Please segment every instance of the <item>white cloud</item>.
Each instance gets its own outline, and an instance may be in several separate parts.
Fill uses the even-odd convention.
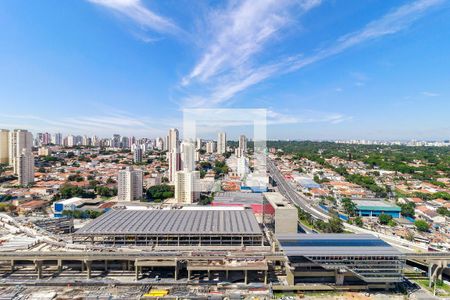
[[[198,79],[201,88],[196,89],[203,91],[198,94],[185,97],[183,104],[187,106],[215,106],[231,100],[237,94],[271,77],[296,71],[320,61],[343,52],[351,48],[366,42],[394,34],[407,28],[421,17],[429,10],[436,7],[444,2],[444,0],[417,0],[411,3],[398,7],[380,18],[367,24],[362,29],[338,38],[334,43],[327,47],[322,48],[308,56],[299,54],[285,58],[278,58],[273,62],[257,66],[250,64],[250,58],[264,48],[266,40],[281,28],[289,23],[288,14],[283,14],[285,10],[268,9],[270,2],[266,0],[266,15],[262,14],[258,6],[253,13],[259,13],[258,17],[253,17],[251,8],[246,8],[245,12],[232,11],[231,16],[237,18],[249,14],[249,20],[269,20],[267,36],[261,33],[262,27],[249,26],[253,24],[242,22],[249,27],[239,28],[239,32],[243,32],[252,37],[251,39],[235,40],[229,37],[239,36],[233,28],[224,30],[218,33],[218,39],[208,49],[200,61],[189,75],[183,79],[183,84],[187,85],[194,79]],[[304,1],[311,4],[305,8],[310,9],[319,3],[319,1]],[[239,48],[238,42],[242,42],[243,48]],[[289,2],[282,2],[287,7]],[[269,18],[275,14],[277,18]],[[242,57],[237,56],[242,52]],[[223,34],[226,38],[220,38]],[[258,39],[261,34],[262,38]]]
[[[189,75],[183,78],[182,84],[187,85],[194,79],[204,82],[216,75],[228,71],[234,71],[239,72],[254,56],[262,51],[267,44],[276,39],[282,29],[293,22],[293,15],[299,9],[306,12],[319,4],[321,0],[304,0],[300,1],[286,0],[264,0],[258,1],[246,0],[234,2],[223,11],[214,11],[210,17],[212,30],[211,36],[205,51],[198,62]]]
[[[165,122],[145,117],[138,117],[122,112],[113,112],[89,116],[77,116],[69,118],[64,117],[51,119],[33,115],[0,115],[5,124],[9,124],[8,128],[33,128],[33,130],[43,132],[59,132],[77,134],[96,134],[102,136],[109,136],[114,133],[126,135],[136,135],[144,137],[162,135],[166,132],[159,127]]]
[[[340,113],[324,112],[309,110],[304,110],[296,113],[295,115],[276,112],[272,110],[268,110],[267,114],[268,124],[296,124],[319,123],[323,123],[336,124],[353,119],[351,116],[347,116]]]
[[[430,9],[442,4],[445,0],[417,0],[417,1],[401,6],[385,15],[379,19],[369,23],[361,30],[345,35],[338,39],[335,44],[319,51],[315,54],[305,59],[301,59],[290,68],[290,71],[294,71],[321,60],[340,53],[350,48],[371,40],[394,34],[407,28],[414,22]]]
[[[440,94],[433,92],[426,91],[422,92],[422,95],[428,97],[435,97],[440,96]]]
[[[160,16],[152,11],[143,4],[141,0],[86,0],[92,3],[106,8],[112,10],[112,11],[128,18],[142,27],[146,28],[162,33],[170,33],[175,34],[181,31],[178,26],[169,19],[164,17]]]

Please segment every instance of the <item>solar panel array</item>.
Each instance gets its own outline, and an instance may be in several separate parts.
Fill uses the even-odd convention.
[[[113,210],[103,215],[92,221],[75,233],[80,235],[95,234],[115,234],[119,235],[124,234],[185,234],[200,235],[223,234],[241,234],[261,235],[261,230],[255,217],[251,211],[243,210]]]
[[[299,234],[293,235],[278,235],[277,238],[284,253],[289,256],[334,255],[362,255],[366,256],[375,255],[398,255],[402,254],[398,250],[375,236],[368,234],[312,234],[304,235]]]

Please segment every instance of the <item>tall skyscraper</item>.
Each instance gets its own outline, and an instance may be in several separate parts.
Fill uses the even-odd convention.
[[[68,136],[67,137],[67,146],[70,147],[74,147],[76,145],[76,141],[75,136],[71,135],[70,135]]]
[[[100,142],[99,138],[97,136],[93,136],[91,139],[91,142],[93,146],[99,146]]]
[[[181,160],[180,153],[177,151],[173,151],[167,153],[169,161],[169,181],[173,183],[175,179],[175,175],[177,171],[179,171],[181,168]]]
[[[22,153],[23,149],[30,150],[31,152],[33,141],[33,137],[31,133],[26,130],[15,129],[17,130],[9,132],[9,164],[14,168],[14,173],[18,175],[18,158]]]
[[[200,150],[202,147],[202,140],[201,138],[197,138],[196,145],[196,150]]]
[[[124,170],[120,170],[118,176],[118,201],[132,201],[137,200],[142,198],[143,194],[143,174],[142,170],[134,170],[132,167],[128,167]]]
[[[220,132],[218,133],[217,148],[217,153],[220,154],[224,154],[226,151],[226,142],[227,144],[226,137],[226,133],[224,132]]]
[[[56,134],[52,135],[52,143],[59,146],[62,145],[62,140],[63,142],[62,135],[61,133],[54,133]]]
[[[247,139],[245,135],[240,135],[239,140],[239,147],[243,153],[247,152]]]
[[[91,140],[88,136],[84,135],[82,139],[82,145],[85,146],[90,146],[91,144]]]
[[[9,164],[9,130],[3,129],[1,129],[0,132],[0,164]]]
[[[133,159],[134,163],[142,163],[143,157],[143,151],[141,147],[142,146],[137,145],[136,146],[133,153]]]
[[[120,148],[124,148],[126,149],[130,148],[131,144],[130,143],[130,139],[127,137],[122,137],[120,146],[122,147]]]
[[[51,143],[51,134],[47,132],[45,134],[44,132],[41,138],[41,145],[47,145]]]
[[[167,153],[169,162],[169,181],[174,183],[177,170],[178,172],[181,168],[181,161],[179,147],[179,134],[178,129],[174,128],[170,128],[167,140],[168,144],[168,150],[169,152]]]
[[[195,169],[195,148],[193,142],[188,141],[184,141],[181,145],[181,168],[185,171],[194,171]]]
[[[208,141],[206,144],[206,152],[208,153],[212,153],[216,152],[217,145],[215,141]]]
[[[200,195],[199,188],[200,172],[195,170],[195,144],[191,141],[184,141],[181,145],[181,160],[182,170],[176,172],[175,177],[175,198],[178,203],[192,203],[198,200]]]
[[[33,182],[34,182],[34,158],[32,153],[30,149],[23,148],[21,153],[17,158],[18,177],[18,181],[19,185],[23,185],[25,186]]]
[[[112,139],[111,142],[111,147],[114,148],[120,148],[121,142],[121,138],[119,134],[114,134]]]
[[[167,150],[165,146],[164,139],[160,137],[156,140],[155,145],[155,147],[159,150]]]
[[[174,128],[172,128],[169,130],[168,139],[168,151],[172,151],[175,149],[177,149],[178,151],[179,143],[179,133],[178,129]]]

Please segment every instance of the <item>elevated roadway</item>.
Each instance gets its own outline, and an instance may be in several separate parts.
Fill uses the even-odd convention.
[[[316,206],[313,201],[300,194],[292,184],[285,179],[272,159],[267,158],[267,166],[269,174],[277,184],[279,192],[287,199],[304,211],[310,214],[315,220],[327,220],[331,218],[324,210]],[[426,246],[407,241],[398,237],[388,235],[376,232],[346,223],[343,224],[346,230],[356,233],[372,234],[382,239],[405,253],[417,251],[429,251]]]

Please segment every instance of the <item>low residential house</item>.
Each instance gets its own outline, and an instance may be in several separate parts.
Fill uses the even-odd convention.
[[[446,224],[446,219],[445,217],[440,215],[436,212],[430,209],[426,206],[420,206],[415,208],[416,215],[423,219],[429,222],[439,226]]]
[[[43,200],[32,200],[20,204],[17,206],[17,210],[19,213],[20,214],[24,214],[42,210],[47,206],[48,202]]]
[[[323,189],[319,188],[314,188],[309,191],[309,192],[313,197],[314,198],[320,198],[325,197],[329,195],[329,192]]]

